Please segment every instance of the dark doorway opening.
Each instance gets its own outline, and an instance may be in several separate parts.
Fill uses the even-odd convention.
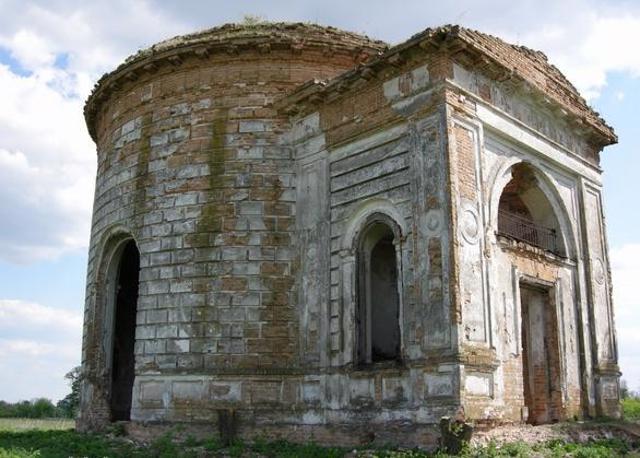
[[[401,348],[400,342],[398,274],[397,255],[394,243],[394,234],[390,227],[384,223],[376,222],[369,226],[361,239],[358,257],[358,305],[357,320],[358,330],[357,360],[359,364],[366,364],[384,361],[399,360]]]
[[[115,322],[113,338],[111,375],[111,421],[126,421],[130,419],[135,368],[134,350],[140,262],[138,249],[134,241],[130,240],[125,245],[120,256],[115,285],[114,297],[115,313]]]
[[[528,423],[535,424],[541,424],[555,422],[561,420],[561,412],[562,406],[560,380],[560,366],[557,321],[555,309],[550,299],[552,290],[521,283],[520,288],[522,316],[522,343],[523,349],[522,356],[524,393],[525,405],[528,411]]]

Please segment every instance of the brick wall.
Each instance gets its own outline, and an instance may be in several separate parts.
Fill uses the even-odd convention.
[[[456,48],[409,50],[385,66],[361,66],[328,84],[308,84],[301,88],[331,88],[284,110],[282,98],[308,79],[336,76],[384,48],[379,43],[315,26],[296,25],[227,32],[186,38],[140,53],[101,81],[85,109],[91,132],[98,144],[98,170],[88,274],[83,361],[86,376],[80,425],[91,429],[108,421],[109,315],[106,284],[109,256],[126,237],[134,237],[141,253],[140,290],[137,318],[133,420],[215,423],[235,410],[247,438],[266,425],[273,438],[303,427],[304,433],[326,439],[329,430],[346,443],[352,443],[344,432],[355,427],[360,441],[422,437],[419,428],[463,408],[470,419],[518,422],[525,402],[516,295],[510,282],[515,271],[552,283],[562,283],[560,314],[549,319],[565,323],[558,334],[548,333],[562,349],[551,373],[567,380],[550,404],[564,416],[581,415],[583,393],[578,367],[580,315],[576,295],[578,269],[521,246],[496,239],[491,219],[491,188],[503,160],[525,153],[488,154],[471,86],[456,86]],[[397,243],[401,294],[402,362],[394,366],[363,368],[354,366],[358,233],[368,216],[383,212],[400,227]],[[616,398],[615,339],[605,349],[611,364],[599,368],[598,390],[610,411]],[[602,333],[613,320],[609,310],[598,311],[597,329]],[[490,87],[477,87],[480,100],[498,104]],[[607,274],[588,271],[602,281],[594,301],[607,293]],[[575,162],[575,156],[557,149],[554,154]],[[503,136],[514,135],[506,115]],[[606,248],[601,245],[598,260],[606,266]],[[524,104],[537,115],[536,104]]]
[[[100,102],[91,118],[98,148],[98,169],[88,275],[83,362],[95,389],[85,391],[86,397],[98,404],[108,397],[108,381],[104,378],[110,351],[100,344],[109,330],[104,328],[106,287],[99,263],[116,227],[134,237],[141,253],[141,264],[135,352],[137,376],[155,375],[285,372],[295,366],[298,359],[298,325],[293,296],[297,261],[292,239],[295,225],[294,164],[290,149],[280,141],[289,124],[272,106],[274,100],[308,79],[330,77],[353,66],[377,44],[317,28],[304,26],[287,39],[317,41],[300,49],[287,46],[273,49],[254,46],[241,35],[242,52],[185,53],[178,48],[162,59],[153,60],[131,78],[121,78],[113,88],[104,83],[101,91],[112,90],[108,96],[95,93],[89,104]],[[258,403],[265,384],[257,384],[249,401]],[[134,409],[145,409],[144,398],[134,399]],[[138,382],[136,392],[145,396]]]

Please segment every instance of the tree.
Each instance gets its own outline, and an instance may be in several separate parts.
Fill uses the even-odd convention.
[[[630,397],[630,392],[626,380],[622,379],[620,382],[620,398],[622,399],[626,399]]]
[[[80,399],[81,371],[81,366],[77,366],[65,375],[65,379],[70,380],[71,389],[71,393],[57,403],[57,407],[64,417],[74,418],[76,416],[79,406]]]
[[[32,401],[31,406],[31,414],[29,415],[33,418],[50,418],[56,416],[56,409],[51,400],[44,398],[39,398]]]
[[[20,401],[14,404],[14,412],[13,416],[20,418],[33,418],[33,410],[32,405],[29,401],[25,400],[24,401]]]
[[[15,417],[17,416],[17,409],[19,404],[17,403],[11,403],[4,401],[0,401],[0,418],[4,418]]]

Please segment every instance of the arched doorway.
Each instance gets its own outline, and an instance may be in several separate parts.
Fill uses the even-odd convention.
[[[114,277],[110,282],[109,301],[113,306],[112,310],[113,316],[111,355],[111,387],[110,404],[112,421],[125,421],[130,419],[133,386],[135,374],[135,363],[134,350],[140,262],[140,258],[138,248],[133,240],[127,240],[118,251],[112,262],[114,267],[110,271]]]
[[[386,221],[374,221],[365,228],[360,238],[357,255],[358,289],[356,320],[357,326],[357,352],[356,359],[359,365],[387,361],[399,360],[401,356],[400,327],[399,323],[400,311],[398,284],[399,273],[394,232]]]

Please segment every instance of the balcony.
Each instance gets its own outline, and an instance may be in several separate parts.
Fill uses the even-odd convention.
[[[535,223],[529,219],[507,211],[500,210],[498,216],[498,234],[517,240],[550,252],[557,255],[561,255],[560,251],[558,247],[557,234],[555,229],[542,226]]]

